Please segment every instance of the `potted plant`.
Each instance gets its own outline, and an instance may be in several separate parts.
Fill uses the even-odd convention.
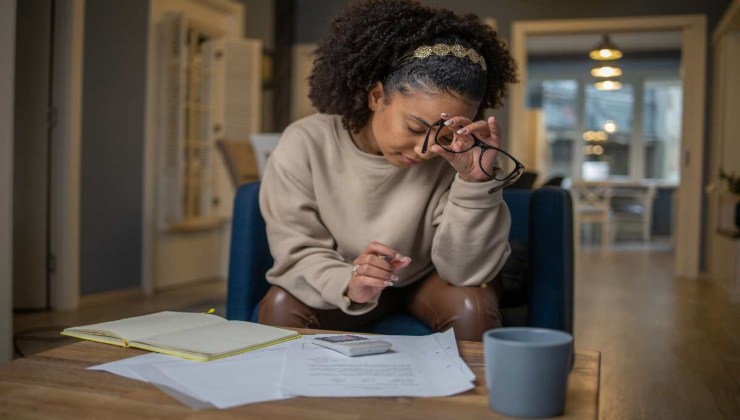
[[[736,227],[740,228],[740,176],[736,176],[734,172],[729,174],[725,172],[720,168],[720,179],[721,183],[720,190],[731,194],[735,196],[736,200],[735,208],[734,221]]]

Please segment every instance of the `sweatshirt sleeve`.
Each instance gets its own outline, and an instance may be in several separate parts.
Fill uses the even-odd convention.
[[[277,149],[268,160],[260,189],[260,205],[262,214],[266,222],[268,239],[271,253],[274,259],[274,264],[267,274],[267,281],[283,288],[308,305],[320,309],[340,309],[347,314],[356,315],[368,312],[377,306],[377,298],[373,301],[361,304],[352,301],[345,295],[351,275],[352,265],[337,252],[334,238],[322,222],[311,181],[309,168],[295,168],[282,162]]]
[[[511,222],[510,213],[502,197],[502,190],[489,195],[487,191],[499,182],[495,181],[478,183],[463,181],[456,175],[448,194],[442,197],[436,209],[434,222],[437,226],[432,245],[432,261],[440,276],[451,284],[462,286],[475,286],[491,281],[502,268],[510,253],[510,246],[508,240]]]

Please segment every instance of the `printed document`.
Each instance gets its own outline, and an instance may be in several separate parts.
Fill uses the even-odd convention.
[[[432,335],[420,337],[398,336],[372,336],[392,343],[393,347],[386,353],[365,356],[349,357],[331,350],[315,345],[304,339],[289,343],[280,389],[282,393],[290,395],[323,397],[400,396],[431,397],[449,396],[472,389],[474,385],[462,371],[459,366]]]
[[[205,363],[152,353],[88,368],[106,371],[129,378],[150,383],[191,408],[227,408],[245,404],[289,398],[295,396],[359,397],[364,396],[448,396],[472,389],[475,376],[459,356],[453,330],[426,336],[365,336],[390,342],[394,345],[387,353],[366,356],[350,357],[310,343],[315,336],[305,336],[296,340]]]

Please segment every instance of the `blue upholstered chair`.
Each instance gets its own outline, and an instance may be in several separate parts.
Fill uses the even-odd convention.
[[[572,207],[569,194],[560,188],[546,187],[535,190],[504,190],[504,198],[511,212],[512,222],[510,237],[513,252],[504,269],[504,291],[502,299],[502,314],[505,327],[526,325],[551,328],[572,332],[573,306],[573,262]],[[267,241],[264,222],[258,206],[259,182],[241,185],[237,192],[234,205],[228,285],[227,319],[257,321],[258,304],[270,286],[265,279],[265,273],[273,264]],[[423,335],[432,331],[406,312],[387,316],[360,329],[361,331],[388,334]]]

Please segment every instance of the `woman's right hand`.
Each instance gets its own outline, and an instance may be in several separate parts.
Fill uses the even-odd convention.
[[[397,280],[396,271],[407,266],[411,263],[411,258],[402,256],[399,252],[379,242],[371,242],[364,252],[353,261],[353,270],[346,294],[355,303],[366,303],[381,293],[383,289],[391,285]]]

